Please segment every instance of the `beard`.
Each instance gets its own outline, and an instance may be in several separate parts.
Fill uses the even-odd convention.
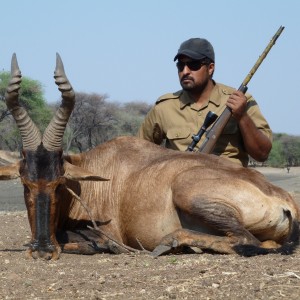
[[[190,93],[194,93],[201,94],[205,89],[210,79],[208,78],[207,78],[200,83],[196,84],[193,78],[189,76],[185,76],[181,78],[180,83],[181,86],[183,90]],[[186,83],[183,81],[185,80],[187,79],[190,81]]]

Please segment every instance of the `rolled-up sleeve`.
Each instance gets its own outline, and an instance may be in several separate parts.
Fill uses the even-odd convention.
[[[272,135],[272,131],[268,123],[261,112],[261,111],[257,103],[253,97],[251,97],[248,99],[247,106],[247,112],[253,121],[257,129],[261,131],[263,133],[272,141],[273,136]]]

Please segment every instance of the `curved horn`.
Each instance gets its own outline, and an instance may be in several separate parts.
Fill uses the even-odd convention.
[[[6,90],[5,97],[7,106],[12,115],[15,120],[20,132],[22,139],[23,144],[23,148],[27,150],[36,150],[41,142],[41,134],[39,130],[33,122],[24,108],[20,106],[18,99],[21,80],[22,75],[17,62],[16,54],[14,53],[12,57],[11,66],[11,79]]]
[[[65,73],[63,64],[61,59],[58,53],[56,55],[56,68],[54,74],[55,82],[58,86],[58,88],[61,92],[62,96],[62,102],[56,113],[48,126],[45,131],[43,137],[43,144],[45,148],[49,151],[53,151],[60,150],[62,146],[62,140],[67,123],[70,116],[74,107],[75,101],[75,94],[73,89],[67,78]]]

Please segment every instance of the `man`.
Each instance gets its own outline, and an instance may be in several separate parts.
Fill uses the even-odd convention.
[[[192,38],[182,43],[174,59],[177,63],[178,74],[182,90],[161,96],[146,117],[138,132],[138,136],[158,144],[165,140],[165,147],[177,150],[185,151],[192,141],[192,135],[197,133],[201,127],[208,112],[212,111],[219,116],[227,105],[232,111],[232,116],[216,144],[212,154],[226,157],[246,167],[249,159],[248,154],[257,161],[265,161],[268,157],[272,147],[272,133],[256,102],[250,94],[245,94],[230,87],[216,82],[212,79],[215,67],[215,58],[213,46],[205,39],[199,38]],[[204,135],[194,150],[204,141]]]

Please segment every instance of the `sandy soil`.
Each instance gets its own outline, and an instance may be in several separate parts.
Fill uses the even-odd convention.
[[[99,254],[92,256],[85,256],[62,254],[61,258],[57,261],[29,260],[25,258],[25,243],[31,238],[24,205],[22,198],[22,188],[19,181],[0,181],[0,218],[1,222],[0,239],[0,299],[299,299],[300,291],[300,248],[291,256],[274,255],[247,258],[236,255],[219,255],[203,254],[173,255],[164,256],[156,259],[144,254],[119,255]],[[291,168],[289,173],[284,169],[258,168],[266,177],[275,184],[284,188],[291,193],[300,204],[300,168]]]

